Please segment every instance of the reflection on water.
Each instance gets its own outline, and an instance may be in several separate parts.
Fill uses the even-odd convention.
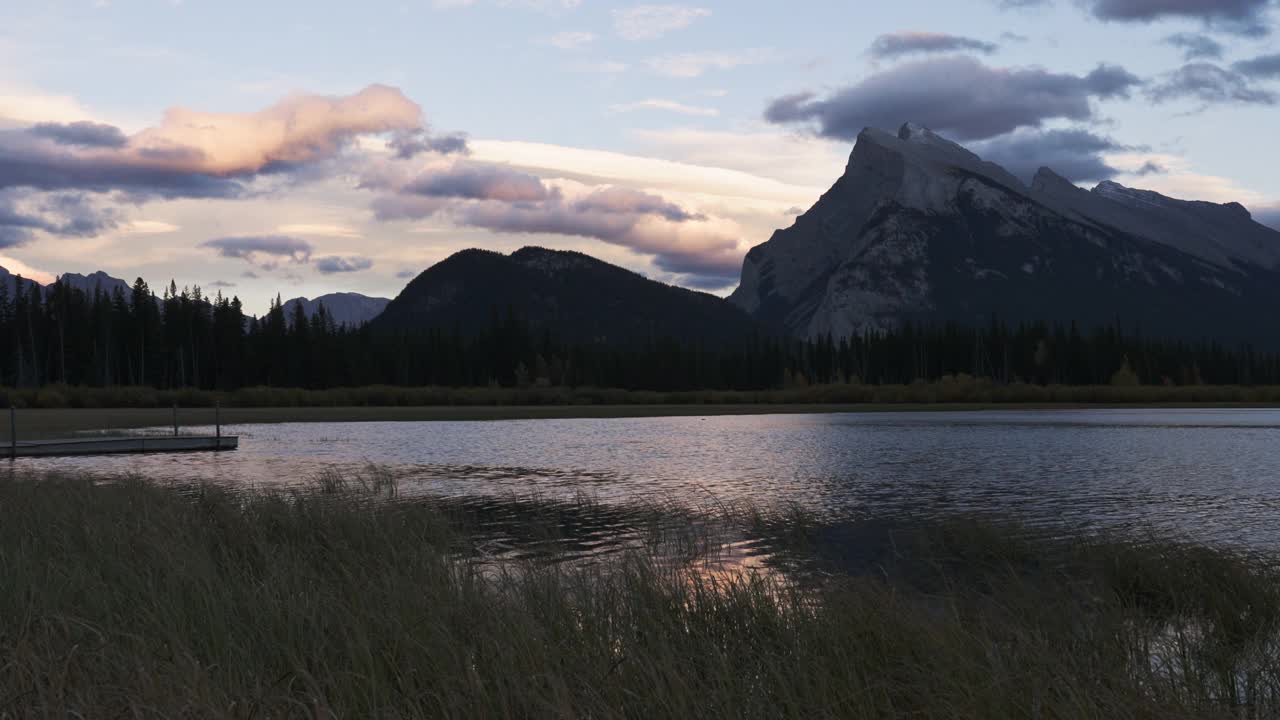
[[[1280,410],[1229,409],[940,412],[514,421],[255,425],[223,429],[242,437],[235,453],[19,460],[18,468],[136,473],[155,478],[263,486],[297,486],[325,469],[356,470],[374,462],[396,475],[403,495],[430,495],[493,508],[493,542],[499,551],[517,539],[503,538],[500,499],[533,496],[564,502],[584,494],[600,504],[573,534],[573,551],[593,555],[626,545],[631,540],[608,508],[652,501],[698,506],[718,501],[773,507],[795,504],[829,520],[888,514],[928,515],[972,511],[1005,513],[1032,523],[1171,530],[1200,540],[1280,548],[1280,481]],[[755,555],[749,544],[741,554]]]

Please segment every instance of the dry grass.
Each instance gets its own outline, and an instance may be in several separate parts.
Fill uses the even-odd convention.
[[[529,560],[496,567],[468,561],[473,521],[434,502],[394,501],[395,483],[372,471],[362,478],[325,477],[313,493],[235,494],[209,487],[164,488],[137,481],[102,483],[83,478],[16,476],[0,481],[0,718],[55,717],[625,717],[1110,718],[1275,717],[1280,711],[1276,635],[1280,619],[1280,580],[1266,563],[1243,555],[1179,543],[1047,538],[1011,525],[971,520],[892,526],[859,534],[877,560],[816,585],[780,583],[765,576],[707,576],[641,549],[593,565]],[[732,511],[723,515],[746,531],[792,526],[795,543],[831,543],[840,531],[803,516]],[[569,510],[551,507],[529,523],[558,526]],[[815,547],[818,567],[836,567]]]

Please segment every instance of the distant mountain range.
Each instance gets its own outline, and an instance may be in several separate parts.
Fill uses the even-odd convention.
[[[549,330],[560,338],[574,342],[625,344],[667,338],[708,344],[747,337],[756,327],[745,313],[716,296],[660,283],[581,253],[526,247],[508,255],[482,250],[464,250],[436,264],[415,278],[370,326],[376,330],[413,330],[433,328],[470,334],[489,328],[495,318],[504,323],[508,308],[537,330]]]
[[[740,285],[729,300],[761,321],[777,324],[798,337],[841,336],[897,327],[905,321],[983,323],[994,315],[1006,322],[1077,322],[1086,327],[1117,322],[1152,336],[1280,344],[1280,232],[1256,223],[1243,206],[1179,200],[1105,181],[1087,192],[1043,167],[1029,187],[1005,170],[924,128],[907,124],[895,134],[867,128],[858,137],[844,174],[805,214],[746,255]]]
[[[314,316],[322,303],[337,325],[359,326],[376,317],[390,301],[386,298],[370,297],[357,293],[341,292],[324,295],[313,299],[302,297],[292,299],[283,303],[287,317],[291,317],[293,305],[301,304],[308,317]],[[110,296],[118,289],[131,298],[132,284],[101,271],[97,271],[86,275],[71,273],[63,273],[58,280],[91,296],[99,289]],[[12,296],[16,283],[16,276],[0,266],[0,284],[4,285]],[[30,279],[24,278],[24,288],[33,283],[41,287],[46,287]]]
[[[87,275],[72,273],[64,273],[58,278],[61,282],[81,290],[90,296],[99,288],[105,293],[112,296],[117,289],[122,291],[126,297],[131,297],[132,284],[124,280],[110,276],[101,270]]]
[[[328,294],[312,299],[302,297],[289,300],[283,303],[286,318],[292,318],[294,306],[301,305],[307,317],[315,316],[322,304],[328,316],[338,325],[344,325],[355,327],[363,324],[378,316],[386,307],[390,300],[386,298],[371,297],[356,293],[343,292]]]

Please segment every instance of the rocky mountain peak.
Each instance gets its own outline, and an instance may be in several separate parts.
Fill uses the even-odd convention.
[[[1047,193],[1080,191],[1080,188],[1048,167],[1042,166],[1037,171],[1032,181],[1031,190],[1038,193]]]
[[[1182,337],[1260,338],[1267,334],[1254,309],[1280,303],[1280,234],[1253,221],[1241,205],[1180,200],[1106,181],[1087,191],[1049,168],[1040,168],[1029,188],[1001,167],[924,127],[907,122],[895,134],[870,127],[860,132],[846,171],[813,207],[745,256],[741,284],[729,299],[761,321],[781,326],[801,337],[845,336],[888,329],[907,321],[968,323],[995,314],[1006,320],[1078,322],[1082,326],[1114,323],[1118,317],[1151,333]]]
[[[926,127],[912,123],[904,123],[899,129],[897,135],[898,139],[913,145],[932,149],[936,152],[970,161],[982,162],[980,157],[960,145],[941,136]]]

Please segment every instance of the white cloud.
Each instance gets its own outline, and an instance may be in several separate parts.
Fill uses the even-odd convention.
[[[626,72],[630,68],[627,64],[616,61],[598,61],[594,62],[589,62],[575,63],[569,66],[570,71],[595,74],[610,75],[614,75]]]
[[[663,5],[642,5],[613,11],[614,25],[617,34],[627,39],[636,40],[657,38],[669,32],[687,27],[699,18],[710,16],[712,11],[704,8],[670,4]]]
[[[709,117],[714,117],[720,114],[718,110],[713,108],[687,105],[676,101],[661,99],[648,99],[631,103],[615,104],[610,106],[610,111],[616,113],[626,113],[644,109],[668,111],[686,115]]]
[[[166,222],[150,220],[135,220],[126,224],[120,228],[121,232],[125,234],[143,235],[164,234],[174,232],[180,230],[180,226]]]
[[[739,52],[727,52],[711,51],[676,53],[649,58],[646,62],[650,69],[660,74],[673,77],[688,78],[698,77],[713,69],[724,70],[746,65],[761,64],[776,59],[777,55],[774,51],[767,49],[752,49]]]
[[[344,225],[336,224],[307,224],[286,224],[277,226],[277,232],[286,235],[301,235],[346,238],[357,238],[362,235],[358,230]]]
[[[570,50],[580,48],[595,42],[596,36],[594,33],[582,31],[565,31],[553,35],[546,39],[546,43],[557,48],[565,50]]]
[[[484,162],[503,163],[548,177],[571,178],[586,182],[618,183],[633,187],[676,192],[691,196],[714,197],[729,202],[742,202],[744,206],[761,205],[778,211],[796,205],[810,205],[830,184],[839,173],[827,179],[823,185],[815,187],[787,183],[737,170],[606,151],[518,141],[480,140],[473,142],[473,159]]]
[[[80,103],[70,96],[52,95],[14,91],[7,92],[0,88],[0,128],[7,126],[22,126],[40,122],[70,122],[90,120],[94,119]]]
[[[809,188],[824,188],[829,186],[842,174],[850,149],[848,144],[785,131],[716,131],[687,128],[671,128],[659,130],[633,130],[628,134],[638,141],[646,154],[671,160],[703,166],[726,168]]]

